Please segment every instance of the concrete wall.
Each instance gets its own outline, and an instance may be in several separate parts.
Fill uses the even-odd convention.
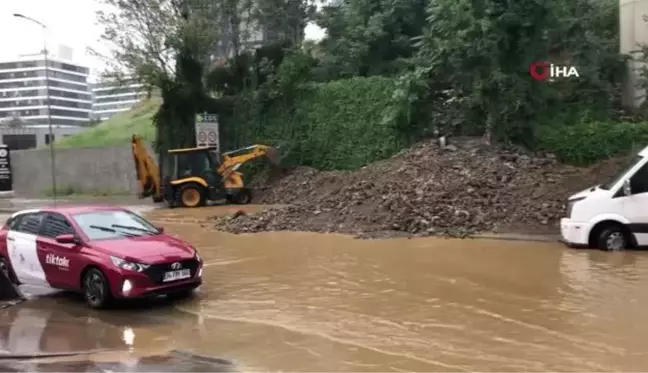
[[[123,193],[130,190],[135,195],[137,191],[136,177],[130,144],[117,147],[62,149],[55,149],[55,162],[57,189],[61,190],[66,186],[70,186],[79,191],[89,192],[98,191]],[[30,196],[42,195],[46,191],[51,191],[52,187],[50,155],[49,148],[14,151],[11,152],[14,191],[17,195]]]
[[[49,129],[47,125],[28,125],[18,128],[0,127],[0,142],[6,144],[8,143],[3,136],[7,135],[31,135],[35,136],[36,142],[36,147],[40,147],[48,145]],[[52,127],[52,131],[55,141],[62,138],[87,130],[89,127],[54,125]]]
[[[620,28],[620,52],[624,54],[629,54],[638,49],[638,44],[648,44],[648,0],[620,0],[620,18],[619,22]],[[640,70],[643,64],[636,60],[628,62],[628,80],[624,88],[624,106],[631,108],[637,108],[644,100],[644,91],[637,87]],[[637,59],[642,57],[637,55]]]

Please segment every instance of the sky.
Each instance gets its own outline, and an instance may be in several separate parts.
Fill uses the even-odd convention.
[[[19,13],[39,21],[47,26],[46,37],[48,48],[51,54],[56,54],[58,50],[58,45],[66,45],[74,50],[73,59],[76,63],[89,67],[92,75],[98,75],[104,67],[102,60],[86,52],[89,46],[103,53],[107,51],[109,47],[100,43],[99,39],[102,31],[102,27],[96,24],[96,12],[101,6],[97,0],[0,0],[0,56],[0,60],[12,59],[24,54],[32,54],[37,53],[42,49],[43,41],[43,32],[41,27],[36,24],[24,19],[14,17],[13,13]],[[324,31],[315,25],[309,25],[306,29],[306,39],[319,39],[324,36]]]

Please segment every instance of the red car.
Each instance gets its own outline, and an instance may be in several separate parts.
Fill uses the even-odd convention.
[[[102,308],[115,298],[139,298],[158,295],[187,296],[202,283],[202,259],[190,244],[166,234],[140,215],[123,208],[106,206],[61,206],[61,207],[25,210],[13,214],[0,231],[0,267],[13,282],[79,292],[83,294],[90,307]]]

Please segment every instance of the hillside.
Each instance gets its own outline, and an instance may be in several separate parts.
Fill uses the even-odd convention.
[[[62,148],[93,147],[120,145],[128,144],[133,134],[139,135],[150,141],[154,140],[155,134],[155,130],[152,123],[153,116],[157,111],[161,103],[160,98],[152,98],[152,99],[141,102],[130,110],[116,115],[106,121],[91,129],[81,133],[61,139],[60,141],[56,142],[56,146]]]

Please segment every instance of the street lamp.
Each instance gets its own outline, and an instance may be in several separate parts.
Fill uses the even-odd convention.
[[[49,134],[49,141],[51,161],[51,167],[52,189],[54,204],[56,206],[57,195],[56,188],[55,163],[54,138],[52,125],[50,105],[49,76],[49,66],[46,33],[47,27],[42,23],[30,17],[14,12],[13,17],[21,18],[32,22],[40,26],[43,32],[43,51],[45,67],[45,83],[46,97],[47,119]]]

